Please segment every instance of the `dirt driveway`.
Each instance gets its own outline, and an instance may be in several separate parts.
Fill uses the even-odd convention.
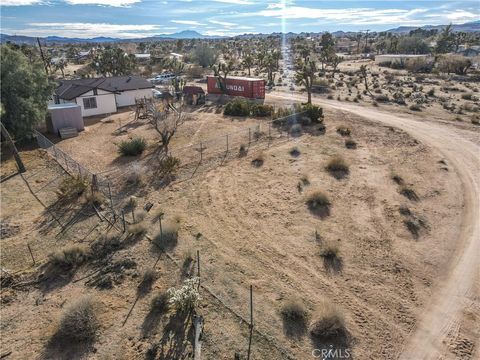
[[[399,358],[404,359],[449,359],[453,353],[462,358],[469,349],[477,348],[479,344],[473,344],[461,336],[466,332],[476,334],[473,338],[478,338],[480,327],[478,320],[480,315],[479,291],[480,245],[480,158],[479,135],[466,134],[453,127],[426,121],[419,121],[409,116],[392,114],[378,109],[370,109],[355,105],[314,98],[314,102],[325,106],[357,114],[368,119],[399,128],[407,132],[417,139],[439,151],[456,170],[463,186],[464,198],[463,220],[461,230],[458,234],[458,247],[450,259],[450,266],[440,274],[431,301],[418,315],[416,327]],[[274,99],[283,98],[288,99],[297,98],[301,101],[305,101],[305,96],[286,95],[278,93],[268,95]]]

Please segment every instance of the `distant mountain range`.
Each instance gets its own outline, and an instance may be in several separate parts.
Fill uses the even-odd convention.
[[[185,30],[176,33],[168,34],[161,34],[148,37],[132,39],[128,39],[105,37],[98,37],[86,39],[82,38],[74,38],[51,36],[40,38],[43,43],[102,43],[152,41],[168,39],[215,39],[224,38],[221,36],[211,36],[205,35],[193,30]],[[0,34],[0,42],[4,43],[8,41],[15,43],[24,43],[31,44],[36,43],[37,37],[14,35]],[[453,31],[476,32],[480,32],[480,20],[463,24],[458,24],[452,25]],[[419,27],[401,26],[396,28],[384,31],[389,33],[402,34],[407,33]],[[269,34],[246,34],[235,36],[238,38],[259,38],[271,36],[278,36],[282,33],[273,33]],[[433,30],[431,29],[441,30],[448,25],[427,25],[419,28],[427,30]],[[342,37],[356,33],[354,32],[337,31],[332,33],[336,37]],[[308,33],[302,32],[301,34],[290,32],[284,35],[288,37],[311,34],[311,35],[319,33]]]
[[[155,35],[150,37],[133,39],[127,39],[106,37],[84,38],[72,38],[55,36],[51,36],[40,38],[43,43],[101,43],[124,42],[152,41],[166,39],[210,39],[221,38],[218,36],[213,36],[203,35],[196,31],[192,30],[185,30],[176,33]],[[15,35],[0,34],[0,42],[4,43],[8,41],[15,43],[24,43],[31,44],[36,43],[37,39],[36,37]]]
[[[452,29],[457,32],[461,31],[466,32],[480,32],[480,20],[462,24],[456,24],[452,25]],[[386,32],[401,34],[402,33],[407,33],[418,28],[418,27],[405,26],[401,26],[394,29],[387,30]],[[427,30],[440,30],[444,29],[447,25],[426,25],[421,27],[422,29]]]

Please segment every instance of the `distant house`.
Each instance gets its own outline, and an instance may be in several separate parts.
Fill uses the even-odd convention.
[[[121,107],[135,105],[135,98],[151,98],[153,85],[144,78],[136,76],[120,76],[118,77],[110,77],[81,79],[75,80],[61,80],[59,87],[55,90],[54,97],[55,104],[66,103],[75,103],[81,106],[82,117],[114,113]]]
[[[475,57],[480,56],[480,50],[473,48],[467,48],[467,49],[460,51],[457,52],[456,55],[459,55],[467,57]]]
[[[152,56],[148,53],[135,53],[134,55],[137,62],[140,62],[145,63],[149,61],[151,57]]]
[[[385,54],[383,55],[376,55],[375,58],[375,62],[378,66],[378,64],[383,64],[387,63],[399,65],[405,65],[406,61],[409,59],[428,59],[429,55],[417,54],[418,55],[410,54]]]

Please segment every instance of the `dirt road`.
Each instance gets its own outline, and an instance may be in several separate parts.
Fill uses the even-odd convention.
[[[399,128],[407,132],[417,139],[437,150],[456,171],[462,183],[464,194],[464,205],[461,230],[458,234],[457,248],[450,260],[450,264],[438,278],[434,295],[424,309],[419,312],[416,327],[399,358],[404,359],[448,359],[463,356],[455,351],[465,341],[459,334],[460,329],[478,334],[478,320],[480,309],[479,297],[480,265],[480,146],[453,127],[433,122],[415,120],[407,115],[397,115],[375,108],[371,109],[352,104],[320,99],[312,100],[321,105],[357,114],[370,120]],[[288,101],[294,100],[305,101],[305,97],[288,94],[274,93],[267,95],[273,99],[283,98]],[[467,344],[469,348],[475,349],[478,355],[478,339],[476,344]],[[467,358],[476,355],[468,354]]]

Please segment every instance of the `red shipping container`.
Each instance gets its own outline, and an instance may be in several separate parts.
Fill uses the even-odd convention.
[[[239,96],[252,99],[265,99],[265,80],[261,79],[242,77],[227,77],[226,82],[226,94],[232,96]],[[207,76],[207,90],[209,94],[222,94],[222,91],[219,82],[218,78],[214,76]]]

